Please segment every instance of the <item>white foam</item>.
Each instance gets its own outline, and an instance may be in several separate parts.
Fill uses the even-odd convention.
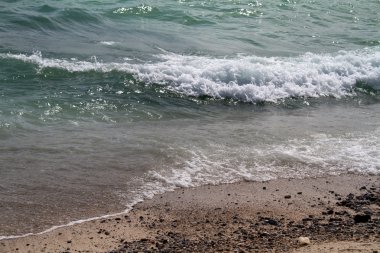
[[[339,98],[343,96],[349,96],[354,95],[353,88],[358,81],[364,81],[376,88],[380,81],[380,48],[373,48],[354,51],[343,51],[333,54],[315,54],[309,53],[296,57],[273,57],[241,56],[233,58],[212,58],[204,56],[186,56],[168,53],[157,55],[157,62],[136,63],[124,62],[118,63],[114,62],[106,63],[94,60],[86,61],[59,59],[51,59],[42,57],[41,53],[35,53],[31,55],[19,54],[0,54],[0,58],[10,58],[32,63],[38,65],[39,69],[50,68],[64,69],[70,72],[78,72],[97,71],[101,72],[120,71],[130,73],[137,79],[146,83],[162,85],[172,91],[191,96],[210,96],[216,98],[229,98],[247,102],[267,101],[274,102],[291,97],[313,97],[330,96]]]
[[[111,46],[117,44],[117,42],[113,41],[100,41],[99,43],[104,45]]]
[[[152,183],[149,183],[144,186],[144,189],[146,190],[138,192],[133,199],[133,200],[126,204],[126,208],[123,212],[109,214],[105,215],[72,221],[62,225],[58,225],[50,227],[50,228],[40,232],[34,233],[29,233],[20,235],[16,235],[0,236],[0,241],[3,240],[19,238],[26,237],[32,235],[39,235],[48,233],[57,229],[63,228],[79,224],[86,222],[102,219],[111,218],[116,216],[123,215],[129,213],[135,205],[144,200],[151,198],[155,195],[163,192],[164,189],[156,187],[152,187]]]
[[[2,240],[19,238],[26,237],[32,235],[39,235],[43,234],[48,233],[57,229],[65,227],[71,226],[85,222],[101,219],[114,217],[120,215],[127,213],[127,212],[131,210],[129,209],[123,212],[107,215],[85,219],[73,221],[63,225],[54,226],[48,229],[41,232],[35,233],[29,233],[20,235],[0,236],[0,241]]]
[[[130,197],[128,203],[125,203],[126,208],[123,212],[109,214],[105,215],[72,221],[62,225],[53,226],[43,231],[35,233],[29,233],[20,235],[16,235],[0,236],[0,241],[3,240],[19,238],[26,237],[32,235],[39,235],[48,233],[58,229],[76,225],[82,223],[101,219],[105,219],[115,217],[120,215],[124,215],[130,212],[135,205],[145,200],[153,198],[155,195],[164,193],[165,192],[172,191],[177,188],[174,184],[168,184],[164,185],[159,181],[153,181],[147,182],[142,178],[135,178],[134,181],[138,183],[137,187],[127,193],[128,196]],[[125,193],[119,193],[120,197],[127,194]],[[130,196],[134,196],[131,198]]]
[[[162,182],[164,187],[194,187],[199,185],[229,183],[240,181],[263,181],[280,178],[296,178],[315,177],[329,175],[338,175],[344,173],[352,173],[380,175],[380,127],[372,132],[357,135],[349,134],[340,136],[316,135],[306,139],[293,139],[286,142],[248,147],[222,147],[212,146],[207,150],[189,151],[191,158],[181,165],[175,168],[150,172],[150,176],[157,180]]]

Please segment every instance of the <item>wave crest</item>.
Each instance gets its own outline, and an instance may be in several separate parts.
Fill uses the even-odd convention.
[[[157,61],[152,63],[110,62],[87,61],[45,58],[38,52],[31,55],[21,54],[0,54],[0,58],[11,58],[38,65],[39,69],[50,68],[62,69],[71,72],[86,72],[91,71],[106,72],[115,71],[126,72],[133,75],[137,80],[150,84],[163,85],[169,90],[189,96],[207,96],[219,99],[233,99],[245,102],[254,102],[265,101],[274,102],[291,97],[315,97],[330,96],[338,98],[345,96],[350,96],[354,94],[353,89],[358,81],[364,82],[376,90],[380,90],[380,51],[376,48],[353,51],[341,51],[335,54],[315,54],[309,53],[296,57],[279,57],[240,56],[233,58],[212,58],[204,56],[187,56],[170,53],[156,55]]]

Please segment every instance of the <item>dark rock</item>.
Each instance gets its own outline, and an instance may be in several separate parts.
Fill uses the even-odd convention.
[[[291,197],[291,195],[285,195],[284,198],[286,199],[290,199]]]
[[[342,219],[340,218],[335,218],[337,217],[333,218],[333,217],[329,219],[329,222],[333,222],[342,221]]]
[[[278,226],[279,225],[278,221],[271,219],[269,219],[265,222],[268,223],[270,225]]]
[[[364,223],[368,222],[371,218],[371,216],[367,214],[358,214],[354,216],[354,219],[355,223]]]
[[[260,238],[261,237],[265,237],[269,235],[270,234],[266,232],[263,232],[259,233]]]

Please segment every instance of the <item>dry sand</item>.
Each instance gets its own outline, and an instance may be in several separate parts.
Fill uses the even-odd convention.
[[[356,252],[380,252],[380,176],[365,176],[345,175],[313,179],[283,179],[264,182],[249,182],[182,189],[156,196],[152,199],[139,204],[129,213],[111,218],[87,222],[73,226],[61,228],[45,234],[0,241],[0,252],[179,252]],[[310,237],[311,244],[303,247],[298,244],[297,239],[300,235]]]

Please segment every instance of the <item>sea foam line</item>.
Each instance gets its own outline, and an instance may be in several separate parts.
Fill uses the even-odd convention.
[[[309,53],[296,57],[275,57],[241,56],[233,58],[214,58],[203,56],[187,56],[170,53],[156,55],[156,62],[137,63],[123,62],[111,62],[87,61],[44,58],[40,52],[31,55],[21,54],[0,54],[0,58],[14,59],[38,65],[39,70],[47,68],[63,69],[69,72],[86,72],[93,71],[104,72],[119,71],[131,74],[138,80],[150,84],[164,85],[169,90],[190,96],[208,96],[220,99],[226,98],[246,102],[268,101],[274,102],[291,97],[317,97],[330,96],[338,98],[355,95],[353,89],[358,81],[363,81],[375,89],[380,90],[380,47],[351,51],[343,51],[333,54],[315,54]]]
[[[40,232],[34,233],[29,233],[18,235],[0,236],[0,241],[3,240],[21,238],[34,235],[40,235],[48,233],[58,229],[68,227],[87,222],[97,220],[115,217],[120,215],[124,215],[130,212],[133,208],[133,207],[139,203],[152,198],[157,194],[161,194],[165,192],[172,191],[178,187],[173,185],[164,187],[161,182],[149,182],[142,186],[144,189],[138,189],[134,192],[138,193],[134,200],[129,203],[124,211],[105,215],[76,220],[60,225],[56,225],[49,228]]]
[[[21,238],[33,235],[39,235],[51,232],[52,231],[61,228],[71,226],[82,223],[100,219],[113,217],[127,213],[132,209],[127,209],[127,210],[122,212],[113,214],[96,217],[92,217],[92,218],[78,220],[67,223],[68,224],[54,226],[48,229],[41,232],[35,233],[30,233],[19,235],[4,236],[0,236],[0,241],[3,240],[12,239]]]

